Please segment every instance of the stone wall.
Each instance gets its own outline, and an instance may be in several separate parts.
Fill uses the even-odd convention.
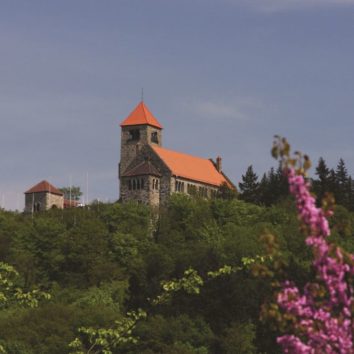
[[[54,207],[61,209],[63,209],[64,205],[64,198],[62,195],[58,195],[50,193],[47,193],[47,200],[46,209],[50,209]]]
[[[40,211],[44,211],[50,209],[54,207],[61,209],[63,208],[64,201],[64,197],[59,195],[54,194],[47,192],[38,192],[32,193],[25,194],[25,212],[32,213],[32,207],[34,212]]]
[[[150,186],[151,182],[149,176],[137,176],[133,177],[122,177],[120,185],[121,195],[121,199],[123,202],[134,201],[146,204],[150,204]],[[133,180],[138,181],[144,180],[144,184],[143,188],[135,189],[129,187],[129,181],[132,185]]]
[[[149,144],[153,144],[161,146],[162,142],[162,137],[161,130],[147,125],[137,125],[135,126],[130,126],[122,127],[121,132],[121,152],[119,168],[119,176],[125,172],[133,161],[138,155],[140,151],[145,145]],[[140,133],[140,140],[132,140],[130,132],[132,130],[136,130],[138,129]],[[151,140],[152,136],[152,133],[156,133],[158,143],[156,143]]]
[[[143,191],[134,191],[128,189],[128,177],[120,177],[120,197],[123,202],[126,202],[132,199],[135,200],[142,200],[148,204],[153,205],[158,205],[168,199],[170,192],[170,172],[169,170],[149,145],[146,145],[141,148],[139,155],[130,163],[129,168],[133,168],[138,165],[147,160],[151,161],[151,162],[158,170],[162,176],[159,180],[159,190],[153,193],[151,192],[152,188],[148,191],[149,193],[147,196]],[[152,178],[157,178],[154,176],[149,176],[149,181],[147,186],[150,186],[149,183],[152,183]]]

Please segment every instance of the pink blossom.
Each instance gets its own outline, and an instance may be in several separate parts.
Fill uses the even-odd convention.
[[[306,244],[314,250],[315,257],[313,263],[317,273],[318,283],[307,284],[304,289],[303,294],[292,282],[285,281],[277,297],[278,304],[281,309],[296,317],[294,328],[294,334],[288,334],[278,337],[277,341],[285,353],[302,353],[306,354],[319,353],[338,353],[345,354],[354,353],[352,338],[353,323],[351,313],[351,308],[353,301],[353,288],[345,280],[354,274],[353,266],[345,263],[341,248],[335,248],[335,256],[330,256],[330,248],[326,238],[330,235],[329,224],[322,209],[316,207],[315,199],[310,193],[310,186],[302,175],[297,175],[291,167],[287,172],[290,193],[295,197],[299,218],[302,223],[312,232],[306,237]],[[320,284],[324,287],[328,295],[320,303],[316,302],[314,293],[311,289],[318,290]],[[353,261],[354,256],[351,255]]]

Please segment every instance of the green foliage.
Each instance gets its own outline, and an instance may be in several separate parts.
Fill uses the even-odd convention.
[[[5,263],[0,262],[0,309],[7,308],[11,306],[26,306],[34,308],[38,306],[40,299],[49,300],[52,296],[48,293],[44,292],[37,289],[27,292],[22,289],[18,284],[19,280],[19,273],[15,269],[15,268]]]
[[[252,165],[250,165],[247,169],[245,175],[242,175],[242,182],[239,183],[240,193],[240,199],[245,200],[243,201],[254,203],[258,203],[260,194],[259,193],[259,189],[258,176],[254,173]]]
[[[70,186],[66,187],[63,187],[58,189],[64,194],[64,198],[68,200],[73,200],[78,201],[82,195],[83,194],[80,187],[78,186]]]
[[[170,353],[197,354],[195,353],[204,354],[209,353],[215,339],[212,331],[209,325],[201,318],[193,318],[186,314],[171,316],[156,315],[147,318],[147,320],[138,324],[136,329],[137,335],[141,338],[135,349],[134,353],[159,353],[163,354]]]
[[[255,343],[256,335],[255,331],[256,329],[254,324],[250,323],[232,323],[224,332],[222,339],[221,345],[222,349],[225,354],[234,354],[237,349],[237,354],[248,354],[257,353]]]
[[[80,327],[78,331],[83,340],[77,337],[69,344],[70,352],[72,354],[83,354],[93,352],[100,352],[104,354],[112,354],[114,349],[129,343],[137,344],[137,339],[132,332],[138,320],[145,318],[146,314],[144,311],[140,310],[137,312],[129,312],[127,316],[115,321],[114,327],[107,329],[101,328],[97,329],[92,327]]]
[[[257,255],[266,255],[267,247],[259,240],[259,235],[270,233],[276,235],[278,251],[282,254],[284,264],[283,271],[290,273],[297,283],[302,284],[311,279],[310,261],[311,255],[304,246],[294,208],[286,197],[268,207],[267,203],[255,204],[232,198],[207,200],[178,194],[173,196],[157,220],[147,206],[135,204],[101,204],[90,209],[78,208],[45,212],[32,216],[0,211],[0,261],[14,266],[20,276],[10,271],[7,278],[25,294],[32,293],[36,286],[53,295],[51,301],[39,301],[37,307],[19,306],[12,291],[11,300],[0,312],[0,345],[10,354],[60,354],[69,352],[68,344],[78,338],[82,346],[76,350],[87,351],[101,335],[109,344],[113,338],[106,331],[118,329],[115,321],[125,321],[127,312],[142,308],[148,313],[146,320],[137,322],[130,334],[139,342],[131,341],[109,349],[114,353],[140,354],[165,353],[232,353],[232,347],[237,346],[246,352],[275,353],[275,334],[272,329],[258,321],[261,304],[273,294],[268,278],[253,278],[255,268],[261,274],[265,265],[274,265],[278,260],[274,258],[257,259]],[[351,252],[354,248],[354,216],[346,207],[337,207],[332,222],[334,239]],[[164,297],[157,307],[151,301],[159,296]],[[86,328],[86,332],[77,332],[78,328]],[[1,290],[7,298],[11,296]],[[97,351],[103,348],[96,345]]]
[[[231,200],[236,198],[237,196],[237,191],[233,189],[231,189],[224,181],[219,188],[217,193],[217,197],[226,200]]]

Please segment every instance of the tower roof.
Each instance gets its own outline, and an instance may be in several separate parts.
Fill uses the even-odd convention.
[[[45,180],[42,181],[31,188],[27,191],[26,190],[25,194],[37,193],[44,192],[48,192],[53,194],[62,195],[63,195],[63,193],[55,187]]]
[[[216,186],[219,186],[223,183],[230,184],[223,174],[217,170],[215,166],[211,160],[198,157],[170,150],[156,146],[152,146],[153,149],[164,162],[175,176],[184,178]]]
[[[120,125],[121,127],[125,126],[144,125],[148,125],[153,126],[157,128],[162,129],[162,126],[152,114],[149,110],[148,108],[143,101],[141,101],[130,114]]]

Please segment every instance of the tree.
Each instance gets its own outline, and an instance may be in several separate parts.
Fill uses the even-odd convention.
[[[336,191],[335,195],[337,203],[347,207],[350,203],[351,186],[348,185],[349,180],[349,176],[345,164],[344,160],[341,158],[338,163],[336,168],[335,175],[336,187]]]
[[[327,166],[325,161],[321,156],[320,158],[317,165],[315,174],[318,176],[318,180],[313,180],[313,187],[314,191],[317,196],[317,203],[320,204],[326,192],[330,192],[331,190],[331,172],[329,168]]]
[[[259,189],[258,176],[254,173],[252,165],[250,165],[247,169],[245,175],[242,175],[242,182],[239,183],[240,193],[240,199],[245,200],[243,201],[254,203],[258,203],[259,201]]]
[[[279,329],[284,335],[278,336],[277,341],[285,353],[318,353],[322,352],[333,353],[352,353],[353,346],[352,329],[353,278],[354,268],[352,260],[353,256],[334,244],[327,241],[331,233],[327,219],[333,212],[330,208],[330,200],[328,200],[327,209],[316,208],[314,197],[311,193],[305,177],[306,172],[311,165],[307,156],[296,152],[294,158],[290,156],[290,146],[285,139],[278,138],[273,144],[273,157],[281,157],[284,168],[284,174],[288,177],[290,193],[295,197],[298,217],[306,234],[306,245],[312,249],[314,259],[313,266],[316,273],[316,279],[309,282],[301,289],[293,281],[287,280],[278,283],[280,290],[276,295],[276,304],[272,304],[269,308],[268,314],[278,322]],[[344,160],[339,165],[341,172],[345,172]]]
[[[66,187],[59,188],[59,190],[64,194],[64,198],[68,200],[73,200],[78,201],[82,195],[81,188],[78,186],[70,186]]]
[[[231,189],[224,181],[220,186],[218,190],[217,196],[222,199],[229,200],[235,199],[237,195],[237,191],[233,189]]]
[[[269,206],[274,204],[278,202],[283,198],[288,195],[288,185],[287,181],[282,172],[281,166],[279,165],[277,171],[272,167],[267,174],[264,174],[261,180],[258,191],[260,203]]]
[[[29,292],[25,292],[18,284],[19,280],[19,273],[12,266],[2,262],[0,262],[0,309],[4,309],[13,306],[27,306],[32,308],[37,307],[40,300],[45,299],[50,299],[50,295],[37,289]]]
[[[254,344],[255,338],[256,337],[254,324],[250,323],[232,323],[230,327],[226,330],[223,338],[222,339],[222,348],[226,354],[234,354],[236,349],[238,354],[249,354],[256,353],[256,348]]]

